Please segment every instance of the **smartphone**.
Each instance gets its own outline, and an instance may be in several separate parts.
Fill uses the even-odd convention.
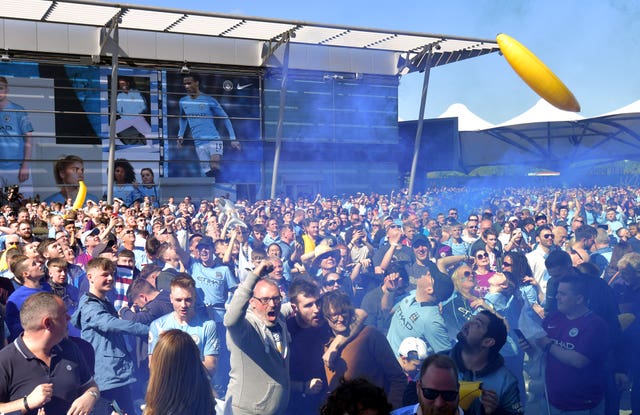
[[[111,407],[115,413],[116,412],[119,415],[125,415],[124,411],[120,408],[116,400],[113,400],[111,403]]]

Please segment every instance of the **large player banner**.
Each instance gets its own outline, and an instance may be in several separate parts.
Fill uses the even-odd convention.
[[[191,74],[191,83],[185,83],[185,73],[155,69],[121,68],[118,74],[116,114],[116,159],[125,160],[133,167],[136,183],[142,183],[141,169],[151,169],[155,182],[166,186],[179,185],[181,192],[187,192],[189,183],[178,178],[200,178],[191,181],[199,186],[216,183],[259,184],[263,159],[261,132],[261,80],[258,74],[226,71]],[[106,194],[110,123],[110,103],[111,69],[106,67],[13,61],[0,63],[0,196],[7,192],[9,186],[17,185],[25,197],[37,195],[45,201],[64,201],[74,194],[65,190],[77,186],[77,177],[67,173],[79,166],[85,168],[82,176],[93,199],[100,199]],[[171,194],[171,189],[167,188],[163,195]],[[60,159],[66,162],[61,169]]]
[[[164,148],[165,152],[164,164],[166,177],[210,177],[218,183],[259,183],[262,159],[260,78],[256,74],[229,73],[184,73],[166,71],[162,89],[167,93],[164,107],[165,142]]]

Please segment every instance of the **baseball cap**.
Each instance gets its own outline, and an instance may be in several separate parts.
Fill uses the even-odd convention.
[[[100,231],[98,228],[94,228],[92,229],[83,233],[82,234],[80,239],[83,246],[84,244],[85,246],[86,238],[89,236],[95,235],[99,235]]]
[[[412,247],[415,248],[422,246],[430,247],[430,244],[426,237],[419,235],[414,238],[412,242]]]
[[[197,249],[201,249],[203,247],[214,247],[214,242],[211,237],[205,236],[198,242],[198,243],[196,247]]]
[[[405,357],[422,360],[427,357],[427,346],[424,340],[414,337],[406,337],[401,343],[398,350],[398,354]]]
[[[92,250],[91,254],[93,258],[97,258],[101,254],[105,252],[113,251],[112,249],[113,245],[114,245],[112,241],[108,241],[108,242],[99,244]]]

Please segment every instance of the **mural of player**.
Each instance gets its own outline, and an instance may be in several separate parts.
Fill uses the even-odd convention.
[[[30,177],[30,164],[32,157],[32,137],[33,127],[26,111],[23,107],[9,100],[9,85],[6,77],[0,76],[0,186],[4,187],[24,184]]]
[[[65,204],[72,204],[76,197],[78,192],[80,180],[85,181],[84,173],[85,174],[84,160],[80,157],[76,155],[68,155],[61,157],[54,162],[53,167],[53,174],[57,185],[59,186],[60,192],[51,195],[44,200],[48,204],[55,202],[59,202]],[[92,194],[87,194],[86,199],[97,202],[101,199]]]
[[[128,129],[133,128],[147,139],[153,138],[155,136],[150,125],[145,116],[148,112],[148,108],[147,103],[140,91],[132,87],[131,81],[125,77],[120,77],[118,80],[119,93],[117,95],[117,113],[119,117],[116,121],[116,134],[122,133]],[[121,141],[125,144],[129,144],[129,139],[122,136],[120,136]]]
[[[220,119],[226,128],[231,147],[236,150],[240,150],[241,146],[235,135],[232,124],[227,114],[218,101],[214,98],[201,92],[199,75],[190,74],[183,77],[183,84],[187,94],[179,100],[180,116],[179,120],[180,124],[177,143],[179,149],[183,145],[186,132],[189,128],[200,164],[201,176],[216,178],[220,172],[220,163],[224,149],[222,136],[216,127],[215,120]]]

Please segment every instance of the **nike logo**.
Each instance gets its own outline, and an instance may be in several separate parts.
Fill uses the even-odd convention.
[[[252,85],[254,84],[252,83],[250,83],[242,85],[239,82],[237,85],[237,90],[242,90]]]

